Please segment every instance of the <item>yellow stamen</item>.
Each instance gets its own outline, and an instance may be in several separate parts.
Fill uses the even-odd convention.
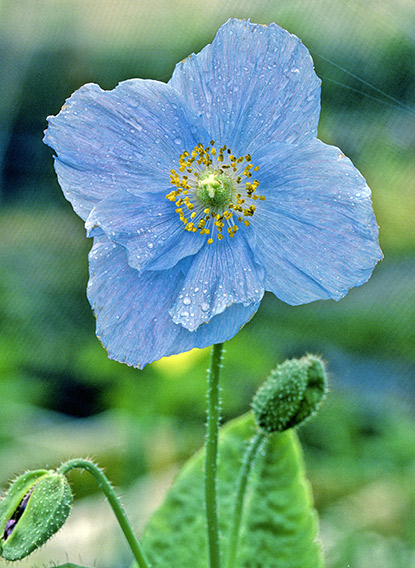
[[[166,194],[166,199],[174,203],[176,212],[185,230],[194,233],[198,232],[202,235],[212,235],[206,240],[209,244],[213,243],[215,237],[220,241],[228,234],[232,239],[240,227],[236,224],[230,225],[230,219],[248,228],[251,223],[245,218],[254,216],[255,210],[254,202],[265,201],[265,196],[255,193],[260,184],[258,179],[252,180],[252,172],[257,172],[260,168],[251,163],[252,159],[250,154],[243,156],[235,156],[225,144],[217,149],[212,139],[207,147],[201,143],[197,144],[190,152],[186,150],[179,155],[177,169],[171,169],[169,176],[174,189]],[[183,210],[190,212],[190,222],[185,216]]]

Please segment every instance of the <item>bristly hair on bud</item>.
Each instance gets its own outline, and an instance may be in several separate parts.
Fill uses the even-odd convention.
[[[69,484],[65,476],[54,471],[42,470],[28,472],[18,477],[11,485],[8,492],[0,503],[0,556],[10,561],[14,561],[22,559],[41,546],[62,527],[69,515],[71,509],[73,498]]]
[[[298,426],[315,414],[326,394],[327,388],[327,378],[324,363],[319,357],[312,355],[307,355],[300,359],[287,360],[270,373],[264,384],[258,390],[252,401],[252,410],[259,427],[267,433],[280,432],[284,430]]]

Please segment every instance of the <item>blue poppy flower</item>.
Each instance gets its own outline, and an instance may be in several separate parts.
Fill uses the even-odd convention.
[[[56,151],[55,167],[61,187],[77,213],[86,221],[87,234],[95,239],[90,255],[90,279],[87,293],[97,319],[97,333],[111,358],[139,367],[164,356],[228,340],[255,314],[265,291],[270,291],[286,303],[297,305],[320,299],[341,299],[350,288],[365,283],[382,254],[377,241],[377,227],[366,181],[338,148],[325,145],[316,138],[320,107],[320,84],[308,51],[298,38],[274,24],[263,26],[230,19],[218,32],[212,44],[178,64],[169,83],[137,79],[121,82],[113,91],[104,91],[94,84],[87,84],[73,94],[56,117],[50,117],[44,141]]]

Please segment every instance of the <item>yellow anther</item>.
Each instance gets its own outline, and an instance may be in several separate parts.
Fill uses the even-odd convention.
[[[198,144],[191,151],[183,150],[178,159],[178,169],[171,169],[169,176],[174,189],[166,194],[166,198],[175,204],[175,210],[184,226],[185,230],[203,235],[209,235],[208,244],[212,243],[215,236],[221,241],[226,234],[233,238],[238,229],[237,225],[229,226],[235,212],[235,221],[242,223],[247,227],[251,224],[246,218],[254,215],[255,211],[254,201],[266,199],[255,193],[260,183],[257,179],[251,181],[252,173],[258,171],[260,167],[252,165],[250,153],[244,156],[235,156],[225,144],[217,150],[214,146],[215,142],[211,140],[209,145]],[[229,192],[229,198],[219,204],[212,206],[198,191],[201,186],[201,180],[210,180],[211,184],[218,179],[217,176],[224,176]],[[186,218],[183,211],[189,211],[190,219]],[[211,200],[216,197],[214,192],[209,196]]]
[[[207,242],[209,243],[207,244],[212,244],[213,243],[213,239],[211,238],[209,238]]]
[[[267,198],[265,196],[261,195],[260,197],[259,195],[259,199],[262,201],[263,201]]]

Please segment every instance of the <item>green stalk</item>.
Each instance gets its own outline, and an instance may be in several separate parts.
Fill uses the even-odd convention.
[[[132,552],[138,564],[139,568],[150,568],[151,566],[148,561],[142,548],[133,532],[125,512],[114,490],[109,481],[100,468],[90,461],[81,459],[72,459],[62,464],[57,471],[57,473],[65,475],[72,469],[78,468],[87,470],[93,476],[104,493],[130,546]]]
[[[207,524],[210,568],[220,568],[220,539],[218,517],[217,494],[217,461],[218,439],[220,415],[220,380],[221,364],[223,352],[223,343],[213,345],[211,355],[210,368],[208,374],[208,397],[207,420],[206,448],[205,467],[205,503]]]
[[[260,429],[251,440],[249,445],[245,452],[239,473],[236,485],[236,493],[232,518],[227,545],[228,545],[226,564],[226,568],[233,568],[235,561],[237,548],[239,540],[241,520],[248,479],[257,456],[262,444],[267,438],[266,434]]]

